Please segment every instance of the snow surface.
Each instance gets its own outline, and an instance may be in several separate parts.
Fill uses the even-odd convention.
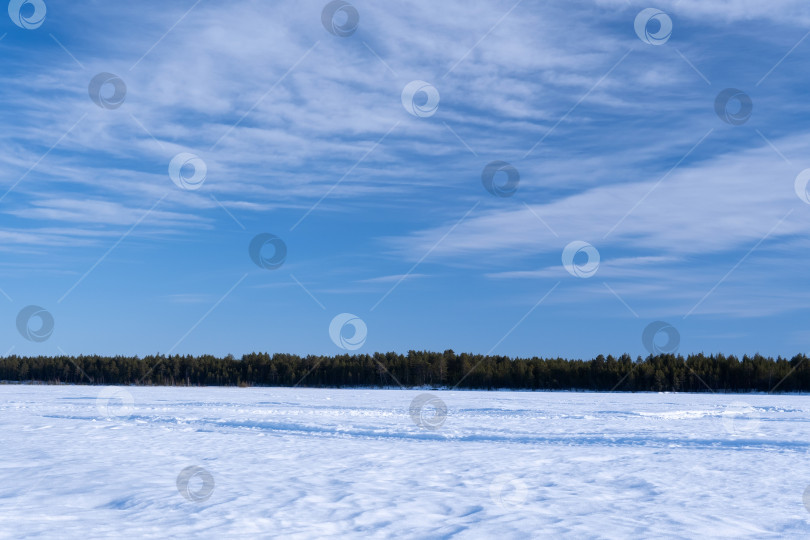
[[[810,482],[810,396],[430,391],[446,405],[447,415],[441,424],[442,403],[430,402],[423,416],[411,416],[409,406],[424,390],[338,390],[254,388],[169,388],[0,385],[0,538],[479,538],[518,539],[558,536],[577,538],[678,537],[809,537],[810,515],[802,499]],[[189,484],[178,489],[178,477],[185,469]]]

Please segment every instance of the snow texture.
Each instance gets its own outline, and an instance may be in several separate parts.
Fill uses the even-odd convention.
[[[572,538],[685,537],[768,538],[810,536],[810,515],[804,501],[810,478],[810,397],[794,395],[630,394],[439,391],[416,390],[122,387],[0,385],[0,538],[473,538],[523,539],[554,536]]]

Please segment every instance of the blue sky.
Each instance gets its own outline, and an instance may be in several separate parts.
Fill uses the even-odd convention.
[[[354,8],[360,21],[348,37],[328,32],[321,19],[326,2],[46,2],[43,22],[17,26],[9,15],[0,24],[2,55],[0,185],[0,323],[0,354],[108,354],[277,352],[339,354],[347,342],[358,352],[426,349],[521,355],[588,357],[601,353],[647,354],[641,336],[648,325],[663,320],[677,330],[680,352],[793,354],[809,351],[807,274],[810,207],[797,191],[797,176],[810,166],[806,64],[810,58],[810,6],[799,0],[717,2],[600,0],[565,2],[354,2],[335,13],[338,27]],[[485,190],[481,172],[494,161],[507,162],[520,175],[516,191],[506,198]],[[635,17],[652,6],[672,22],[672,33],[658,44],[647,43],[635,32]],[[263,269],[249,256],[250,241],[260,234],[274,235],[287,247],[282,265]],[[715,110],[716,97],[727,88],[739,89],[754,107],[738,126],[723,121]],[[18,331],[18,314],[31,304],[48,310],[55,324],[45,340],[31,340]],[[574,241],[598,251],[599,267],[582,277],[566,270],[561,256]],[[355,325],[344,325],[346,341],[330,337],[330,323],[349,312],[368,332],[352,340]],[[440,96],[437,108],[422,113],[426,93],[402,96],[413,80]],[[196,185],[172,181],[169,164],[180,154],[198,156],[179,173]],[[102,72],[101,83],[101,98],[91,99],[89,85]],[[34,3],[22,5],[22,21],[35,19]],[[587,256],[581,251],[568,266],[586,269]],[[504,187],[506,172],[499,172],[493,185]],[[641,26],[656,36],[658,21]]]

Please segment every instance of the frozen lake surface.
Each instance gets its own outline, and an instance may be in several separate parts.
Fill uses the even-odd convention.
[[[409,410],[420,390],[342,390],[251,388],[121,388],[0,385],[0,537],[5,538],[413,538],[538,538],[552,535],[576,538],[679,537],[810,537],[810,514],[802,501],[810,480],[810,396],[432,391],[422,410]]]

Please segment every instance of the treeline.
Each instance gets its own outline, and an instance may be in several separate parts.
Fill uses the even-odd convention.
[[[109,357],[95,356],[20,357],[14,356],[0,358],[0,381],[26,382],[31,381],[59,384],[147,385],[276,386],[330,387],[428,386],[473,389],[499,389],[626,391],[722,392],[770,391],[789,392],[810,391],[810,363],[804,355],[774,359],[758,355],[742,357],[698,354],[687,356],[662,355],[633,359],[629,355],[600,357],[589,360],[522,358],[460,354],[450,350],[442,352],[411,351],[407,354],[385,353],[331,356],[299,356],[283,354],[252,353],[242,357],[186,356]]]

